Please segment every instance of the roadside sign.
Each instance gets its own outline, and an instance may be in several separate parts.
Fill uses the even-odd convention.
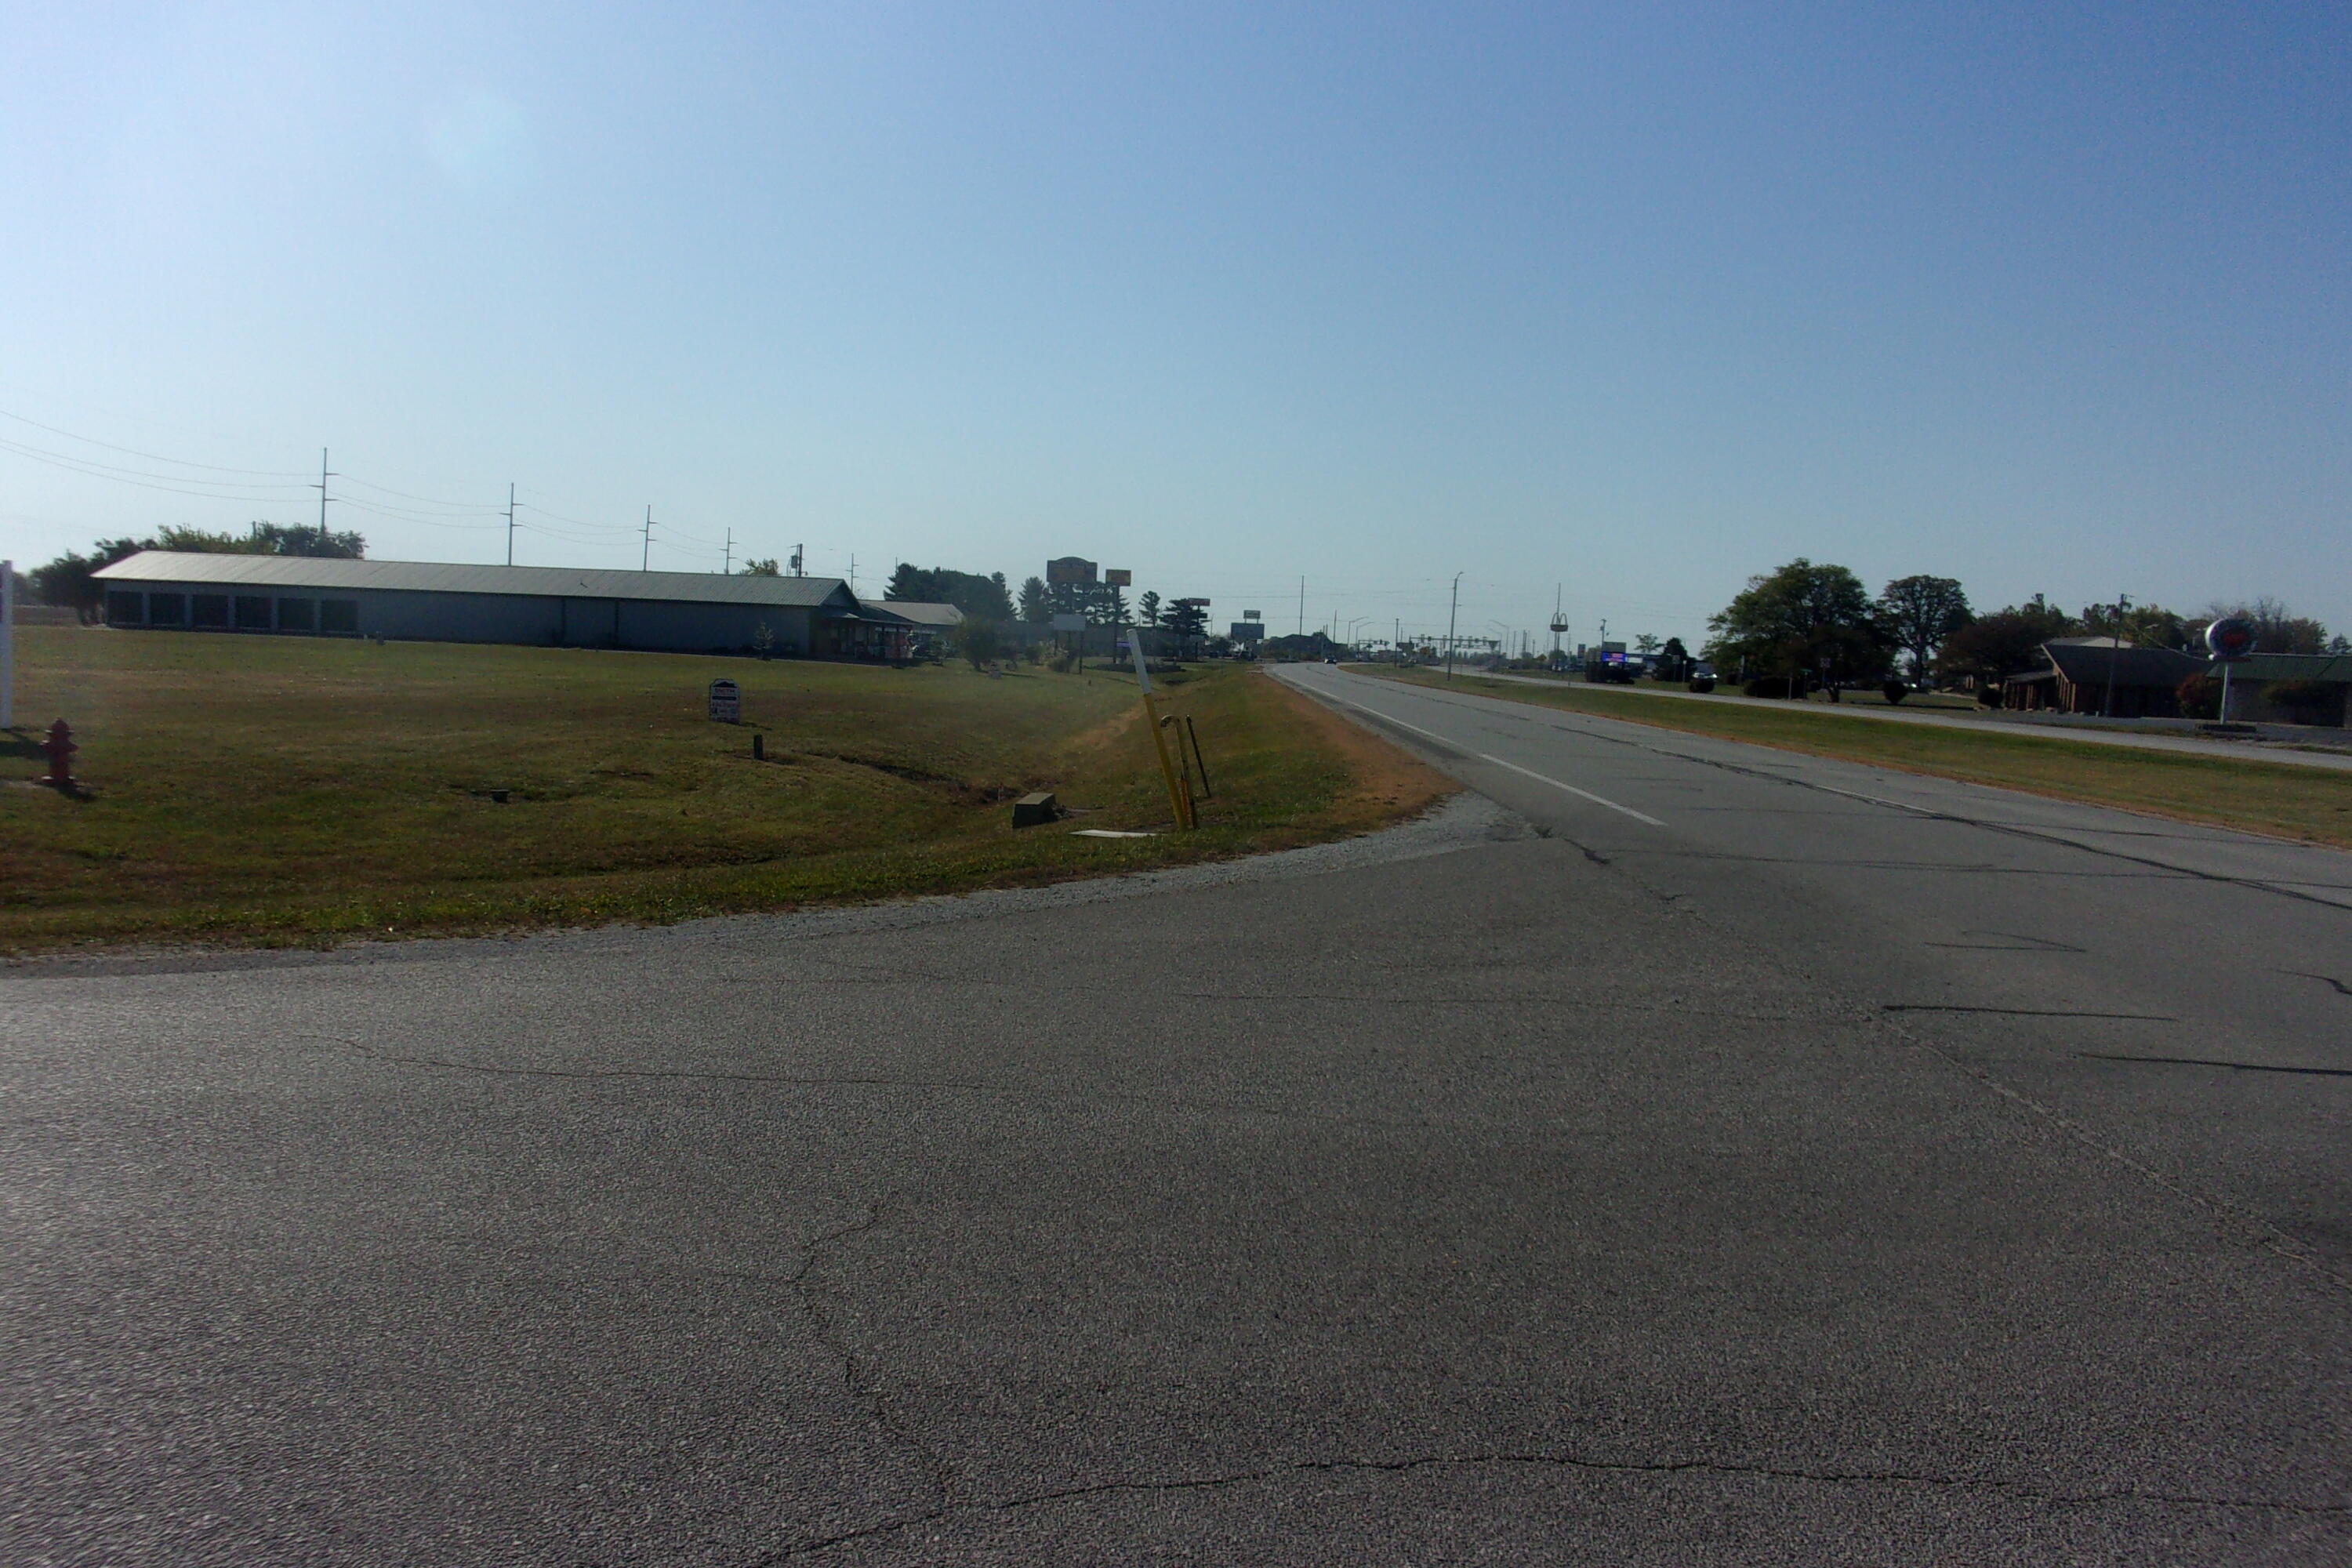
[[[1083,632],[1086,628],[1086,616],[1082,614],[1073,613],[1053,615],[1049,624],[1051,630],[1057,634]]]
[[[1105,568],[1102,572],[1102,582],[1105,586],[1118,587],[1132,586],[1132,571],[1129,569],[1112,569]]]
[[[2252,626],[2245,621],[2232,616],[2213,621],[2206,629],[2205,639],[2209,649],[2215,658],[2225,660],[2242,659],[2254,651],[2255,635]]]
[[[739,684],[729,678],[712,680],[709,689],[709,716],[711,721],[735,723],[740,721],[740,697]]]

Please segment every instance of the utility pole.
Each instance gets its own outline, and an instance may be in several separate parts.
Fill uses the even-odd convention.
[[[1445,668],[1445,679],[1451,680],[1453,674],[1456,615],[1458,608],[1458,588],[1461,573],[1457,572],[1453,579],[1452,596],[1450,603]]]
[[[1304,632],[1304,610],[1306,593],[1306,580],[1303,574],[1300,579],[1297,634],[1303,637]]]
[[[2123,615],[2129,605],[2128,595],[2119,595],[2113,630],[2109,672],[2105,697],[2104,717],[2115,717],[2115,690],[2122,642]]]
[[[515,484],[509,481],[509,502],[507,511],[507,565],[513,565],[515,521]]]
[[[848,587],[854,598],[856,593],[856,567],[855,552],[853,552],[849,570],[848,582]]]
[[[341,476],[330,474],[328,468],[328,449],[321,447],[321,479],[315,487],[320,490],[320,506],[319,528],[320,548],[324,547],[327,526],[328,479]]]
[[[650,534],[653,524],[650,503],[647,504],[644,530],[644,546],[641,554],[641,572],[649,570]]]
[[[722,574],[731,574],[731,525],[727,529],[726,541],[726,552],[723,562]]]

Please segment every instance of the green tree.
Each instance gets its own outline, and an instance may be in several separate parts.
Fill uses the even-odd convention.
[[[1206,608],[1195,604],[1177,603],[1163,612],[1162,627],[1180,638],[1188,639],[1200,637],[1205,632],[1207,618]]]
[[[2078,626],[2066,614],[2038,595],[2029,602],[1981,616],[1948,637],[1941,651],[1940,667],[1945,674],[1970,679],[1982,688],[1997,685],[2006,678],[2041,666],[2042,644],[2074,633]]]
[[[148,543],[129,538],[99,541],[89,557],[71,551],[26,574],[32,596],[46,605],[73,608],[85,622],[95,618],[103,598],[103,589],[92,579],[95,572],[150,547]]]
[[[1925,684],[1936,653],[1950,637],[1974,618],[1961,584],[1956,579],[1922,574],[1888,582],[1878,601],[1877,611],[1891,642],[1909,654],[1913,681]]]
[[[740,574],[748,576],[778,577],[782,574],[777,558],[747,559]]]
[[[1129,611],[1123,588],[1109,584],[1097,584],[1093,588],[1087,609],[1089,625],[1121,626],[1128,624]]]
[[[1003,632],[998,622],[988,618],[970,616],[952,631],[951,640],[956,651],[968,661],[975,670],[981,669],[989,661],[1002,657],[1004,647]]]
[[[260,521],[251,523],[248,537],[239,547],[251,553],[317,558],[360,559],[364,557],[365,537],[357,531],[328,530],[313,524],[282,525]]]
[[[1050,619],[1053,612],[1051,599],[1045,583],[1039,576],[1032,575],[1024,580],[1019,594],[1019,618],[1027,623],[1041,624]]]
[[[1148,591],[1139,597],[1139,611],[1140,624],[1147,627],[1156,627],[1161,625],[1161,597],[1154,591]]]
[[[1874,678],[1886,666],[1886,645],[1866,589],[1850,569],[1799,558],[1770,574],[1756,575],[1727,608],[1708,620],[1714,637],[1706,654],[1720,668],[1744,667],[1752,673],[1796,677],[1818,670],[1832,679]]]
[[[951,604],[968,616],[999,621],[1013,619],[1013,606],[1006,590],[1003,573],[984,575],[940,567],[921,570],[903,562],[897,566],[884,591],[884,600]]]
[[[2256,651],[2266,653],[2315,655],[2326,652],[2330,636],[2324,624],[2313,618],[2294,616],[2281,600],[2266,595],[2247,604],[2227,605],[2216,603],[2209,607],[2209,616],[2190,624],[2200,647],[2205,627],[2213,620],[2226,617],[2245,620],[2254,630]]]
[[[2129,646],[2150,648],[2189,649],[2190,643],[2187,619],[2163,606],[2149,605],[2129,606],[2118,619],[2114,604],[2086,605],[2077,622],[2087,635],[2118,636]]]

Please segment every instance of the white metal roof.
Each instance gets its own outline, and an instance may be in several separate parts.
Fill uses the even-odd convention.
[[[896,600],[887,600],[877,603],[866,601],[866,608],[896,616],[917,626],[934,628],[950,628],[961,624],[966,617],[961,609],[951,604]]]
[[[856,602],[840,579],[337,559],[247,554],[147,551],[113,563],[93,575],[109,583],[311,590],[380,590],[751,605],[786,607],[855,606]]]

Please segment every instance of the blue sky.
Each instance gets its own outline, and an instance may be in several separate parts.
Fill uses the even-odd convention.
[[[10,6],[0,10],[0,549],[32,563],[103,534],[315,517],[306,471],[332,448],[336,515],[385,558],[502,560],[507,482],[520,487],[519,561],[634,565],[649,502],[656,566],[716,570],[722,540],[874,586],[893,558],[1023,576],[1071,552],[1289,628],[1348,621],[1441,629],[1457,571],[1465,632],[1540,626],[1561,583],[1573,634],[1696,634],[1748,575],[1800,554],[1850,564],[1874,585],[1912,571],[1959,576],[1981,608],[2042,592],[2071,606],[2121,592],[2181,607],[2265,593],[2352,629],[2351,12],[2341,6]]]

